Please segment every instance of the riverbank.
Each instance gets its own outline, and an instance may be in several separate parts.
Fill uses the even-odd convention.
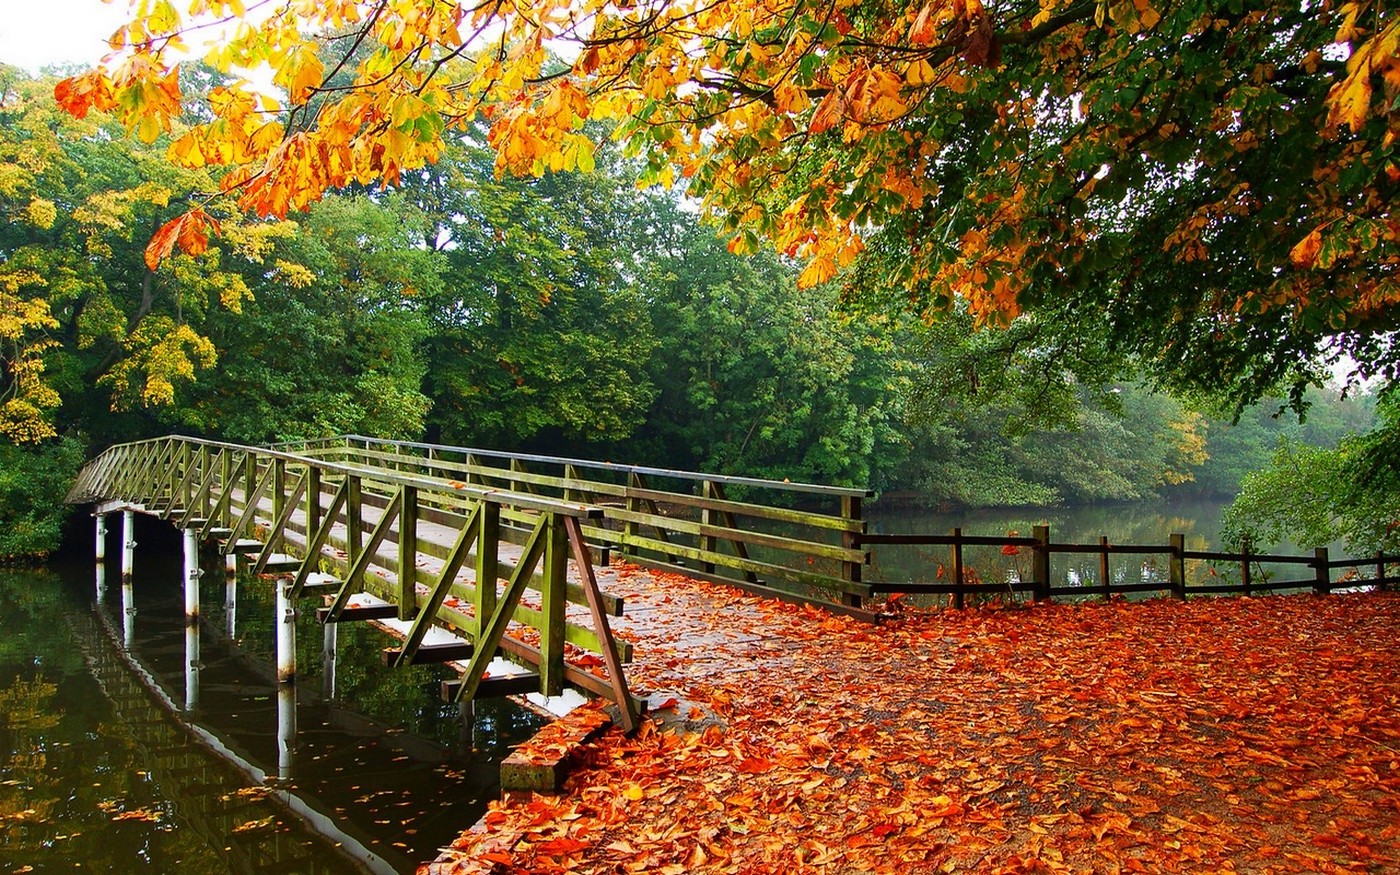
[[[653,653],[628,678],[647,690],[667,690],[715,723],[699,733],[661,732],[650,721],[631,739],[615,731],[585,745],[561,795],[518,795],[493,805],[476,830],[464,834],[427,872],[822,872],[1227,871],[1290,872],[1395,871],[1400,865],[1400,644],[1400,595],[1384,593],[994,608],[909,615],[879,627],[687,582],[731,606],[714,611],[716,641],[707,658]]]

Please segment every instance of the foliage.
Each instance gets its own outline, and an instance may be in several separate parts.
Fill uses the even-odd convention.
[[[1375,430],[1345,437],[1333,448],[1305,445],[1283,437],[1267,467],[1245,476],[1240,494],[1224,515],[1224,537],[1234,546],[1246,541],[1261,547],[1290,540],[1304,547],[1322,546],[1343,539],[1349,551],[1359,553],[1400,551],[1400,517],[1395,496],[1400,495],[1400,473],[1396,467],[1393,451],[1400,441],[1400,408],[1393,390],[1379,406],[1380,420]]]
[[[44,556],[56,549],[61,539],[63,524],[68,514],[63,498],[85,458],[85,447],[75,438],[63,438],[35,444],[18,445],[0,440],[0,562]]]
[[[248,274],[246,282],[254,294],[238,317],[210,321],[209,340],[221,351],[218,371],[184,387],[175,406],[161,415],[171,423],[234,441],[256,443],[353,433],[395,438],[418,438],[431,402],[420,391],[427,365],[419,349],[428,328],[420,301],[440,293],[444,260],[416,245],[423,232],[418,214],[399,199],[373,200],[363,196],[340,196],[318,203],[301,222],[266,241],[265,270]]]
[[[445,263],[442,286],[422,300],[431,326],[422,355],[433,364],[424,388],[435,404],[429,425],[442,440],[496,446],[619,440],[637,429],[654,392],[642,374],[656,343],[641,286],[650,203],[614,163],[601,163],[595,173],[545,173],[538,179],[493,178],[489,151],[472,135],[450,142],[436,167],[404,177],[404,194],[420,212],[426,225],[422,243],[439,254]]]
[[[895,307],[933,313],[961,300],[979,321],[1001,322],[1024,310],[1069,315],[1142,361],[1162,383],[1251,399],[1284,379],[1300,387],[1319,376],[1311,362],[1349,356],[1363,375],[1391,373],[1397,363],[1394,199],[1400,19],[1386,4],[1357,0],[1306,8],[1275,0],[1247,8],[1222,0],[1194,4],[1022,0],[991,7],[975,0],[898,4],[874,0],[614,4],[585,0],[465,7],[425,2],[292,4],[246,12],[240,4],[196,0],[184,15],[170,3],[141,5],[104,66],[59,84],[59,100],[74,115],[110,109],[147,142],[170,130],[179,111],[179,72],[168,53],[211,19],[235,21],[206,59],[225,72],[269,65],[285,104],[236,85],[210,93],[205,123],[177,136],[168,154],[182,166],[224,166],[221,189],[265,217],[305,208],[331,187],[390,182],[437,159],[457,131],[485,119],[499,169],[533,175],[593,166],[597,118],[620,122],[617,135],[647,161],[647,179],[666,183],[679,175],[732,232],[731,250],[752,252],[759,234],[804,263],[803,285],[815,285],[854,265],[849,292]],[[156,238],[201,249],[207,224],[197,206]],[[547,48],[572,43],[565,62]]]
[[[901,373],[893,330],[879,319],[843,319],[833,311],[833,295],[798,291],[795,270],[768,252],[743,260],[727,258],[721,242],[689,216],[668,205],[657,209],[658,250],[648,297],[659,348],[648,369],[658,395],[647,415],[647,428],[625,448],[628,456],[661,464],[771,478],[865,485],[891,467],[902,453],[898,422],[906,376]]]
[[[251,295],[244,271],[260,269],[260,241],[279,230],[281,223],[247,222],[223,212],[221,244],[167,259],[158,269],[147,264],[143,250],[165,216],[183,210],[182,195],[214,186],[206,175],[172,168],[158,151],[133,146],[108,116],[93,112],[78,120],[55,107],[52,81],[30,80],[10,68],[0,68],[0,216],[0,303],[4,304],[0,321],[0,439],[23,443],[50,438],[94,417],[95,411],[136,412],[173,403],[176,390],[213,366],[216,354],[202,323],[215,311],[237,312]],[[122,418],[113,439],[127,429],[141,430],[141,416]]]

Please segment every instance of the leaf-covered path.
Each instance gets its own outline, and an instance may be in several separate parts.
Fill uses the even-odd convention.
[[[660,731],[650,721],[630,740],[615,730],[585,747],[578,767],[559,796],[516,796],[498,804],[433,867],[434,872],[1120,872],[1380,872],[1400,870],[1400,596],[1391,593],[996,608],[914,615],[877,627],[670,576],[615,566],[607,586],[627,598],[639,657],[628,678],[642,689],[673,691],[682,709],[713,714],[723,722],[693,733]],[[709,641],[647,635],[647,605],[682,602]]]

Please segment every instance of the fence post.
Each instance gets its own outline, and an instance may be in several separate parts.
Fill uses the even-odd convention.
[[[500,506],[482,497],[479,507],[479,527],[476,546],[473,641],[479,640],[485,631],[487,621],[495,610],[499,575],[498,556],[500,533]]]
[[[1386,566],[1384,560],[1384,555],[1382,551],[1378,550],[1376,554],[1377,569],[1376,570],[1376,586],[1378,591],[1385,591],[1389,588],[1386,576]]]
[[[954,586],[954,608],[961,609],[965,607],[964,577],[961,529],[954,527],[952,531],[952,578]]]
[[[1100,540],[1099,569],[1103,599],[1108,602],[1111,598],[1111,583],[1109,563],[1109,538],[1105,535],[1101,535]]]
[[[418,553],[417,534],[419,510],[418,503],[418,488],[404,485],[401,492],[401,504],[399,516],[398,548],[399,620],[411,620],[417,614],[416,594],[416,566]]]
[[[1243,594],[1246,598],[1252,596],[1252,581],[1250,565],[1250,543],[1248,538],[1245,538],[1242,543],[1241,550],[1241,565],[1242,571],[1241,578]]]
[[[863,499],[858,496],[841,496],[841,511],[844,519],[860,522],[859,531],[843,531],[841,535],[842,547],[847,549],[862,550],[862,536],[867,528],[863,516]],[[841,560],[842,580],[853,583],[862,583],[863,561]],[[861,608],[862,600],[859,594],[843,592],[841,596],[842,604]]]
[[[704,533],[704,528],[699,539],[699,549],[705,553],[714,553],[717,549],[717,540],[713,535]],[[703,507],[701,511],[701,521],[702,527],[710,527],[719,524],[718,513],[709,507]],[[712,499],[716,498],[714,486],[711,481],[706,480],[701,482],[701,496],[706,499]],[[715,563],[702,559],[701,570],[709,575],[715,572]]]
[[[1186,600],[1185,551],[1184,533],[1172,533],[1169,537],[1169,585],[1174,596],[1182,601]]]
[[[363,544],[363,533],[361,527],[363,509],[361,477],[347,474],[345,507],[346,523],[346,556],[349,566],[353,568],[360,555]],[[363,580],[350,580],[346,582],[354,586],[360,585]],[[334,519],[330,522],[334,526]]]
[[[567,533],[558,514],[550,513],[542,524],[546,526],[541,588],[540,669],[541,691],[546,696],[561,695],[564,683],[564,656],[567,558],[568,550]]]
[[[1037,525],[1032,527],[1032,535],[1036,542],[1032,548],[1032,570],[1033,598],[1038,601],[1049,599],[1051,594],[1050,579],[1050,530],[1048,525]]]
[[[306,529],[308,538],[320,527],[321,470],[315,463],[309,463],[308,468],[308,475],[305,510],[307,523]]]
[[[1331,586],[1328,548],[1320,547],[1314,549],[1314,561],[1315,575],[1314,592],[1320,595],[1326,595],[1330,593]]]

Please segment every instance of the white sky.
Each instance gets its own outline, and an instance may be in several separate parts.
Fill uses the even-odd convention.
[[[126,0],[105,3],[100,0],[0,0],[0,62],[24,68],[34,74],[46,65],[77,64],[87,67],[95,64],[108,50],[106,39],[129,17]]]

